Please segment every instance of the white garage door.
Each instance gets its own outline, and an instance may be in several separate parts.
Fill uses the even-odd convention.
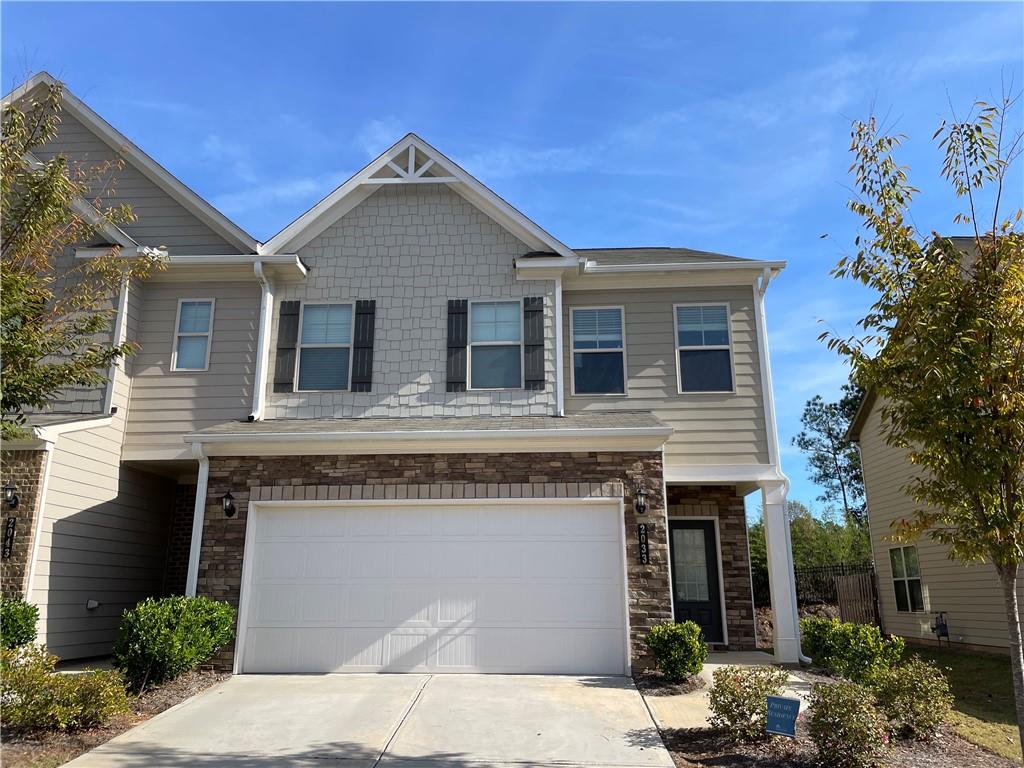
[[[499,503],[302,506],[257,506],[252,510],[243,591],[242,672],[309,673],[388,671],[601,674],[623,674],[625,663],[624,579],[621,513],[617,504],[579,502],[503,502]]]

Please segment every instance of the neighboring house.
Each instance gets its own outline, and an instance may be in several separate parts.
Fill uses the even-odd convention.
[[[743,496],[760,488],[765,503],[778,660],[796,662],[798,654],[795,602],[764,320],[764,292],[784,265],[677,248],[569,249],[419,137],[409,134],[266,243],[256,243],[67,92],[61,134],[48,150],[91,162],[120,154],[127,162],[115,185],[118,199],[132,204],[139,221],[108,237],[128,249],[165,247],[169,268],[122,292],[112,333],[142,347],[96,391],[73,392],[33,419],[34,440],[5,447],[3,477],[20,489],[12,554],[3,564],[3,592],[26,595],[41,608],[40,638],[65,659],[109,653],[121,612],[145,595],[186,593],[226,600],[239,607],[237,641],[219,660],[239,672],[418,670],[503,672],[624,673],[648,661],[642,637],[658,621],[693,618],[715,648],[751,649],[755,639]],[[51,78],[41,74],[7,98],[21,98]],[[67,258],[87,258],[96,251],[83,246]]]
[[[948,547],[924,535],[907,544],[891,540],[891,524],[913,514],[916,504],[902,489],[915,476],[916,470],[903,450],[886,444],[881,404],[873,393],[868,392],[852,422],[848,435],[859,445],[862,461],[872,548],[878,582],[879,608],[884,631],[915,641],[937,641],[933,628],[940,613],[944,613],[951,645],[991,650],[1008,648],[1008,631],[1002,591],[994,566],[989,563],[965,564],[950,558]],[[1024,586],[1019,595],[1024,598]]]

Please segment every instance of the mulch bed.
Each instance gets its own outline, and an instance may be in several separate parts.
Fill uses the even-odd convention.
[[[706,729],[680,729],[664,731],[662,735],[677,768],[802,768],[817,768],[821,765],[802,719],[798,722],[796,739],[776,737],[752,744],[732,744],[722,732]],[[883,761],[888,768],[1020,768],[1020,764],[995,755],[971,744],[947,729],[943,729],[932,742],[898,742]]]
[[[678,683],[672,683],[666,680],[660,672],[651,671],[634,674],[633,680],[638,690],[645,696],[668,696],[686,694],[705,688],[705,681],[696,675]]]
[[[797,739],[774,736],[752,744],[733,744],[723,732],[710,729],[670,729],[661,733],[677,768],[819,768],[825,764],[819,761],[816,749],[808,734],[805,716],[802,712],[797,722]],[[894,744],[883,762],[889,768],[1021,768],[1020,764],[987,751],[962,738],[945,726],[930,742],[899,741]],[[794,671],[797,676],[811,683],[827,683],[837,681],[823,670],[802,668]]]
[[[203,670],[190,672],[162,686],[146,691],[131,702],[132,712],[119,717],[107,725],[69,733],[51,732],[16,734],[2,732],[3,768],[48,768],[65,763],[198,693],[229,678],[230,674]]]

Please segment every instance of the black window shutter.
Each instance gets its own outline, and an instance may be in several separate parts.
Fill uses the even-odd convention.
[[[529,390],[544,390],[546,385],[544,365],[544,297],[525,297],[524,302],[523,325],[524,353],[525,367],[524,376],[525,388]]]
[[[353,345],[353,356],[351,390],[355,392],[370,392],[372,385],[373,348],[374,337],[375,307],[375,300],[361,300],[356,302],[355,309],[355,323]]]
[[[468,306],[468,300],[448,300],[447,346],[446,387],[447,392],[461,392],[466,391],[467,383]]]
[[[285,392],[292,392],[294,388],[294,377],[296,358],[296,349],[299,325],[300,301],[281,301],[279,310],[278,333],[273,391],[278,393]]]

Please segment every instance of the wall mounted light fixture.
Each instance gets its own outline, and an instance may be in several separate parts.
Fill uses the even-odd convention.
[[[642,515],[646,514],[648,507],[647,499],[649,495],[649,491],[640,482],[637,486],[634,492],[634,507],[637,515]]]
[[[17,493],[17,488],[9,482],[3,486],[3,496],[4,502],[8,509],[16,509],[19,503],[19,497]]]
[[[228,491],[222,498],[222,506],[224,514],[227,518],[231,518],[235,515],[237,510],[234,501],[233,495]]]

